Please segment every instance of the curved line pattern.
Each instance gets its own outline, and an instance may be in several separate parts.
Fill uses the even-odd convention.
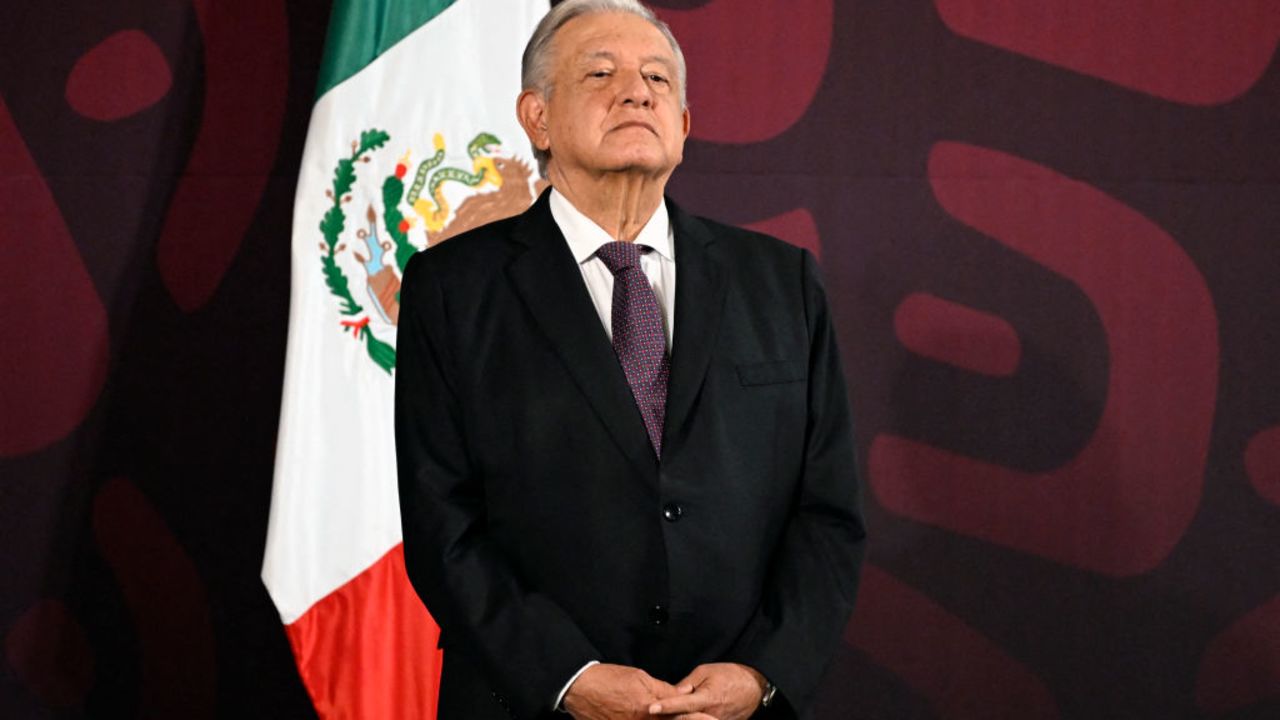
[[[1125,2],[1110,0],[1041,0],[1025,3],[984,0],[934,0],[945,25],[959,35],[1171,101],[1194,105],[1212,105],[1228,102],[1246,93],[1265,74],[1280,40],[1280,15],[1273,5],[1255,0],[1196,0]]]
[[[1280,426],[1274,426],[1258,433],[1248,442],[1245,452],[1245,468],[1248,479],[1260,496],[1276,506],[1280,506]]]
[[[1231,712],[1280,695],[1280,594],[1240,618],[1210,642],[1201,663],[1196,682],[1196,702],[1203,711],[1216,714]]]
[[[938,143],[930,154],[928,173],[939,204],[955,218],[1077,284],[1094,305],[1104,326],[1111,360],[1106,403],[1094,434],[1078,455],[1059,468],[1043,473],[1025,473],[889,433],[874,438],[869,458],[871,486],[885,507],[907,517],[1087,570],[1115,576],[1139,574],[1157,566],[1181,539],[1199,504],[1217,390],[1219,346],[1217,317],[1203,276],[1175,240],[1148,219],[1092,187],[1016,157],[961,143]]]
[[[0,98],[0,324],[7,336],[0,349],[0,457],[21,455],[37,451],[68,435],[83,419],[96,402],[106,380],[109,333],[107,314],[57,202],[5,105]]]
[[[187,165],[168,208],[156,255],[163,282],[176,303],[188,313],[207,304],[234,258],[255,215],[275,161],[284,116],[289,68],[287,20],[283,0],[195,0],[194,4],[205,47],[205,92],[202,123]],[[252,91],[247,91],[245,82],[252,82]]]
[[[747,229],[773,236],[795,246],[809,250],[817,259],[821,259],[822,251],[821,240],[812,214],[805,208],[797,208],[786,213],[745,225]]]
[[[65,90],[66,102],[80,115],[94,120],[109,122],[132,116],[155,104],[167,94],[172,84],[172,74],[163,52],[147,34],[139,30],[125,30],[113,34],[83,54],[77,61],[68,75]]]
[[[1021,355],[1021,342],[1015,329],[1004,319],[928,293],[918,292],[909,295],[900,303],[894,315],[895,334],[905,347],[922,356],[976,373],[997,377],[1010,376],[1017,370]]]
[[[870,563],[863,570],[854,617],[844,632],[846,642],[901,678],[905,684],[928,699],[944,720],[998,717],[1052,720],[1060,715],[1051,694],[1040,678],[973,628],[923,594]]]
[[[656,9],[659,16],[668,23],[681,44],[688,66],[697,70],[689,82],[688,94],[694,120],[691,132],[693,139],[740,144],[762,142],[783,133],[807,113],[825,74],[832,43],[834,0],[715,0],[693,10]]]
[[[194,564],[148,499],[129,481],[120,477],[105,484],[95,496],[92,514],[94,537],[130,609],[140,646],[142,674],[142,717],[208,719],[214,717],[216,678],[215,645],[205,588]]]

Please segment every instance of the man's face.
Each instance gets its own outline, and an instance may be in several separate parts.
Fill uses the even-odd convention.
[[[684,141],[689,129],[689,114],[681,108],[676,61],[670,45],[660,31],[643,18],[627,13],[597,13],[576,17],[561,27],[552,40],[553,88],[549,96],[536,103],[540,121],[531,124],[530,137],[536,146],[551,149],[552,173],[582,171],[592,175],[622,171],[636,171],[655,176],[667,176],[682,159]]]

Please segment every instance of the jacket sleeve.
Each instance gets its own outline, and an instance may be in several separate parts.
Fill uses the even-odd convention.
[[[797,716],[808,706],[852,612],[861,564],[865,553],[865,531],[860,506],[851,415],[829,310],[813,257],[804,250],[801,265],[809,342],[808,363],[808,405],[803,463],[791,514],[771,563],[762,599],[755,615],[728,653],[727,659],[754,667],[778,688],[779,706],[770,716]]]
[[[484,484],[470,455],[459,390],[459,376],[448,332],[447,304],[429,252],[417,253],[406,268],[401,293],[395,391],[395,427],[401,515],[406,566],[412,584],[442,630],[447,655],[454,646],[478,663],[490,680],[497,700],[515,717],[530,717],[549,710],[567,680],[588,661],[600,659],[597,651],[563,609],[545,595],[529,588],[487,534]]]

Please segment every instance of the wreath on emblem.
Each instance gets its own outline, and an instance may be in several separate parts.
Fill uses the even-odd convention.
[[[333,204],[325,213],[319,227],[323,236],[321,261],[326,284],[332,294],[340,300],[340,313],[349,317],[362,316],[364,309],[351,293],[348,278],[336,261],[334,256],[345,247],[339,241],[346,224],[346,215],[341,205],[351,200],[350,191],[356,180],[356,162],[369,162],[368,154],[385,144],[390,138],[389,134],[380,130],[368,130],[361,133],[359,141],[352,143],[352,151],[349,157],[339,159],[335,168],[333,187],[325,192]],[[368,355],[380,367],[389,374],[395,366],[396,352],[392,345],[376,337],[369,327],[369,319],[366,315],[362,320],[346,320],[342,322],[344,332],[351,331],[357,339],[363,338]],[[406,264],[412,249],[403,259]],[[397,248],[397,261],[401,255]],[[407,235],[404,242],[408,244]]]

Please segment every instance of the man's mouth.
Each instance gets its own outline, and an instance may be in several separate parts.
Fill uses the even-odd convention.
[[[618,124],[612,130],[621,130],[631,128],[642,128],[647,130],[657,136],[656,128],[651,124],[641,121],[629,121]]]

